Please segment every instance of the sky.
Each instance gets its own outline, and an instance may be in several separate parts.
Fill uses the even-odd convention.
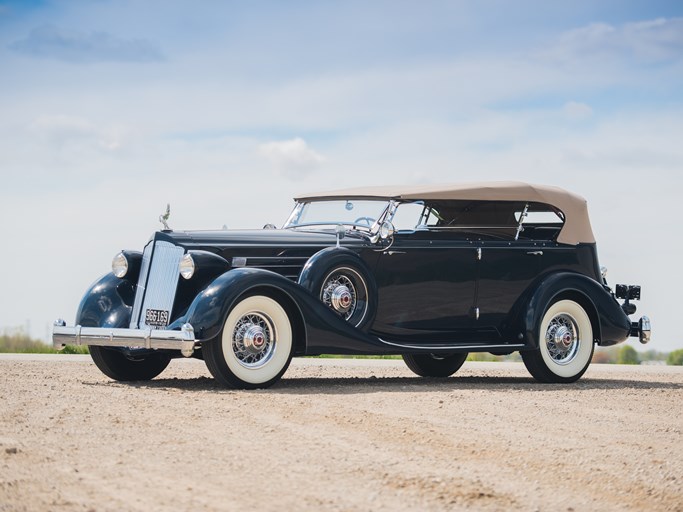
[[[631,338],[633,347],[667,351],[683,347],[683,335],[677,322],[683,288],[681,198],[683,183],[683,3],[676,1],[577,0],[572,2],[521,1],[254,1],[0,1],[0,330],[22,328],[46,340],[53,320],[62,316],[71,325],[81,296],[94,280],[110,270],[111,258],[121,249],[141,249],[159,225],[158,218],[171,203],[170,226],[176,229],[259,228],[267,223],[283,224],[298,193],[362,185],[413,184],[493,180],[512,180],[561,186],[587,198],[601,264],[609,269],[608,282],[642,285],[642,297],[636,317],[646,313],[653,321],[653,341],[644,348]]]

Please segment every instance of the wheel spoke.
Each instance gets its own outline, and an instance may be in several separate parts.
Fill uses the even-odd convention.
[[[248,368],[257,368],[262,366],[267,363],[274,353],[276,342],[274,335],[275,332],[270,320],[264,314],[257,312],[251,312],[242,316],[235,324],[232,335],[232,345],[233,351],[238,361],[244,366]]]
[[[341,273],[337,273],[331,275],[323,285],[322,290],[322,301],[329,307],[341,315],[346,321],[355,313],[357,302],[357,292],[353,282],[349,277]]]
[[[580,342],[578,327],[575,321],[568,314],[562,313],[549,320],[545,335],[545,341],[548,352],[551,358],[557,363],[563,365],[570,363],[577,354]]]

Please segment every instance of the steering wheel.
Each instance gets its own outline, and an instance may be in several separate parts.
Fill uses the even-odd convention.
[[[376,221],[376,219],[369,217],[365,216],[357,218],[354,222],[354,224],[367,223],[368,227],[371,227]]]

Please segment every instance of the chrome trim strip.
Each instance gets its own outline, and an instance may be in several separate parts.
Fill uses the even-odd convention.
[[[144,248],[140,272],[138,280],[131,319],[129,327],[132,329],[137,328],[142,307],[142,303],[146,287],[148,274],[154,245],[153,242],[149,242]]]
[[[387,345],[403,348],[433,350],[471,349],[479,348],[480,349],[514,349],[523,348],[527,345],[521,344],[507,344],[489,345],[485,344],[471,345],[430,345],[426,344],[420,345],[404,344],[391,342],[378,338],[379,341]]]
[[[457,226],[425,226],[427,231],[443,231],[466,230],[488,230],[517,229],[518,225],[461,225]]]
[[[54,348],[61,349],[66,345],[91,345],[98,346],[180,350],[183,356],[187,357],[191,356],[198,341],[195,337],[193,327],[189,324],[182,325],[182,331],[168,330],[140,329],[83,327],[79,325],[71,327],[54,323],[52,338]]]
[[[249,261],[256,260],[254,261],[267,260],[300,260],[306,262],[309,258],[309,256],[304,256],[300,257],[294,256],[249,256]]]

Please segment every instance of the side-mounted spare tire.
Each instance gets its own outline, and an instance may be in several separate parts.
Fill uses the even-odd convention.
[[[330,247],[320,251],[309,258],[300,275],[298,283],[317,297],[334,312],[353,326],[362,330],[368,330],[375,318],[377,306],[377,286],[368,267],[358,255],[349,249],[338,247]]]

